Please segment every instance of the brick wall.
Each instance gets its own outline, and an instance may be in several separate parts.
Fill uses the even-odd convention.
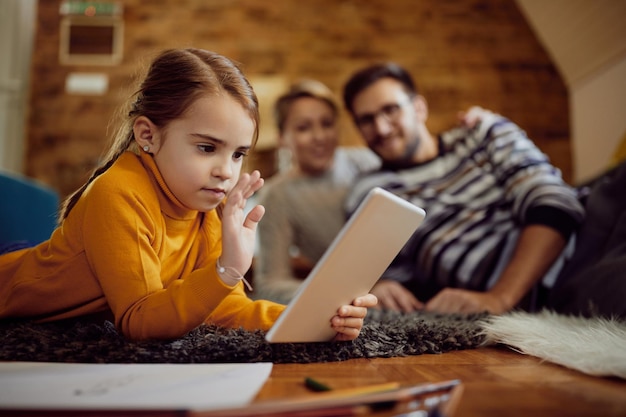
[[[568,100],[566,87],[556,69],[528,26],[513,0],[278,0],[263,2],[256,0],[194,0],[124,1],[124,55],[121,64],[112,66],[60,65],[58,58],[60,20],[59,9],[60,0],[39,1],[37,32],[34,51],[26,165],[28,174],[52,185],[64,195],[80,186],[108,144],[109,124],[117,106],[127,98],[133,76],[162,48],[194,46],[216,51],[242,63],[245,72],[252,77],[282,76],[286,83],[305,76],[319,79],[339,93],[348,76],[363,65],[382,60],[395,60],[411,70],[430,105],[429,129],[436,132],[453,124],[458,110],[477,104],[501,113],[520,124],[561,170],[569,182],[572,173]],[[71,72],[95,72],[108,74],[110,90],[102,96],[70,95],[64,92],[65,78]],[[346,117],[343,126],[343,142],[358,145],[360,139]],[[265,149],[255,161],[266,175],[271,173],[271,152]]]

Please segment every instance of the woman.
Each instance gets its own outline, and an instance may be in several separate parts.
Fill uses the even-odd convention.
[[[279,145],[291,153],[291,167],[270,179],[259,194],[259,203],[265,206],[266,214],[258,228],[260,242],[255,263],[254,278],[257,296],[283,303],[288,302],[302,282],[302,279],[321,257],[346,221],[342,205],[349,186],[357,176],[380,166],[379,158],[366,147],[339,147],[338,106],[330,90],[322,83],[312,80],[303,80],[293,85],[275,104],[275,120],[279,134]]]

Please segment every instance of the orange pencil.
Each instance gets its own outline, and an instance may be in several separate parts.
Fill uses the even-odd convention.
[[[398,389],[401,385],[397,382],[388,382],[386,383],[376,384],[357,387],[331,390],[326,391],[315,394],[314,399],[319,400],[338,399],[370,394],[381,393]],[[312,397],[308,396],[302,398],[303,401],[310,401]]]
[[[394,382],[322,392],[293,399],[260,401],[243,407],[219,410],[191,411],[187,415],[195,417],[274,416],[317,415],[337,415],[350,416],[366,414],[370,413],[373,407],[383,404],[392,406],[397,403],[411,400],[418,396],[443,391],[448,391],[460,383],[459,379],[435,383],[425,383],[411,386],[401,387],[399,383]]]

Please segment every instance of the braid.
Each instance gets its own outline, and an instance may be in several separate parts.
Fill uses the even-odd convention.
[[[57,223],[60,225],[78,201],[86,189],[96,178],[109,169],[120,156],[129,148],[133,138],[132,132],[126,136],[126,140],[120,143],[120,144],[115,150],[106,162],[94,170],[86,183],[68,197],[64,202]]]

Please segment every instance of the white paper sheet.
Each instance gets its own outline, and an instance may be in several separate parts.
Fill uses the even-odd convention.
[[[205,410],[244,406],[252,401],[269,376],[272,368],[272,363],[220,364],[80,364],[24,362],[0,362],[0,409],[24,409],[71,410],[82,409],[105,410]]]

